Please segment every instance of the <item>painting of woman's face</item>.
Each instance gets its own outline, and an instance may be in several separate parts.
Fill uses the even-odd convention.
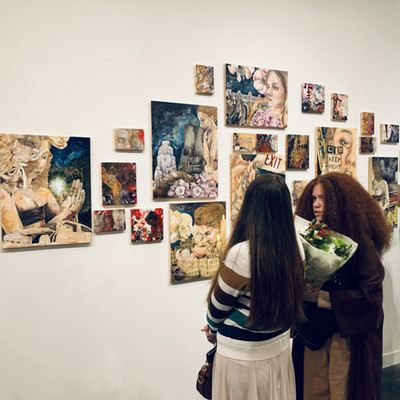
[[[266,93],[266,97],[268,101],[268,105],[271,107],[275,107],[283,105],[285,97],[285,89],[282,82],[278,76],[275,71],[271,71],[268,76],[266,85],[267,89]]]
[[[49,165],[51,159],[50,146],[47,141],[42,141],[42,142],[38,151],[38,157],[36,160],[29,162],[29,163],[26,169],[27,175],[33,180],[35,179],[43,173]]]
[[[356,156],[357,148],[355,140],[356,139],[351,131],[344,129],[336,129],[335,133],[333,137],[332,145],[336,147],[340,146],[343,148],[342,161],[342,166],[341,171],[355,176],[356,162]]]
[[[197,115],[200,122],[200,127],[201,127],[207,131],[212,129],[213,128],[215,124],[212,118],[210,117],[206,114],[200,111],[199,111]]]

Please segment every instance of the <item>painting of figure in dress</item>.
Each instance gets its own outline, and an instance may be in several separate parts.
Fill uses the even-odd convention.
[[[114,134],[115,150],[120,151],[144,151],[144,129],[128,129],[122,128],[120,129],[115,129]]]
[[[226,202],[203,202],[199,203],[170,204],[170,239],[171,261],[170,270],[172,284],[183,283],[212,277],[219,268],[226,241]]]
[[[90,243],[92,238],[91,209],[90,148],[90,138],[15,134],[0,134],[0,190],[1,198],[2,248],[11,248],[37,247],[64,244]]]
[[[227,126],[233,126],[283,128],[287,127],[287,114],[288,72],[279,70],[231,64],[225,64],[225,122]]]
[[[308,83],[303,83],[302,88],[302,112],[309,113],[317,113],[322,114],[325,110],[325,86],[323,85]]]
[[[196,94],[214,94],[214,69],[212,66],[200,65],[195,65],[195,82]]]
[[[180,198],[201,198],[218,197],[218,160],[217,107],[151,101],[152,132],[153,199]]]
[[[375,129],[374,131],[375,123],[375,114],[370,112],[361,112],[360,117],[360,134],[363,135],[374,135]]]
[[[156,208],[154,209],[131,209],[131,238],[132,242],[152,242],[161,241],[163,238],[163,208]]]
[[[285,180],[285,161],[284,157],[275,153],[261,154],[232,153],[230,158],[231,182],[230,193],[231,191],[231,224],[233,229],[236,222],[248,185],[259,175],[269,173],[277,173]]]
[[[125,213],[125,209],[114,209],[112,210],[98,210],[94,211],[93,220],[94,232],[97,233],[107,232],[122,231],[126,230]]]
[[[354,128],[339,128],[317,127],[315,131],[316,135],[316,151],[317,155],[316,160],[316,174],[318,175],[330,172],[341,172],[346,173],[356,178],[357,143],[357,130]]]
[[[309,169],[309,135],[287,135],[286,140],[286,151],[287,169]]]
[[[371,157],[369,160],[369,183],[368,187],[370,193],[375,199],[381,207],[392,227],[397,227],[398,213],[398,157]]]
[[[332,120],[341,121],[346,121],[348,118],[348,95],[344,94],[334,93],[332,93],[331,98],[331,118]]]
[[[395,144],[399,143],[399,125],[383,124],[381,124],[380,127],[381,139],[381,143],[384,144]]]
[[[137,203],[136,172],[136,163],[110,162],[103,162],[101,165],[102,189],[102,202],[103,206],[126,205],[133,205]]]

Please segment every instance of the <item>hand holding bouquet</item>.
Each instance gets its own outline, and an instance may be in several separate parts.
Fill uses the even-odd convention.
[[[296,230],[299,234],[304,248],[306,259],[306,283],[310,283],[317,288],[321,287],[324,282],[333,278],[337,270],[342,267],[349,258],[353,255],[357,248],[358,244],[346,236],[330,230],[325,223],[319,222],[314,219],[310,222],[296,215],[295,222]]]

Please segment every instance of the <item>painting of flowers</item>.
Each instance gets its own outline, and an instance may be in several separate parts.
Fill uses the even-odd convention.
[[[334,93],[332,93],[331,98],[331,119],[333,120],[342,121],[346,121],[348,118],[348,95],[344,94]]]
[[[180,198],[201,198],[218,197],[218,160],[217,107],[151,101],[152,134],[153,199]]]
[[[375,153],[376,149],[376,138],[374,137],[359,137],[359,154],[371,154]]]
[[[325,86],[323,85],[308,83],[303,83],[302,88],[302,112],[309,113],[323,113],[325,110]]]
[[[287,92],[288,72],[279,70],[230,64],[225,64],[225,123],[229,126],[235,126],[281,128],[287,127]]]
[[[119,231],[123,231],[126,229],[125,216],[125,209],[114,209],[112,210],[100,210],[94,211],[93,219],[94,231],[95,233],[110,232]]]
[[[309,169],[309,135],[287,135],[286,140],[286,151],[287,169]]]
[[[245,192],[249,184],[259,175],[267,173],[277,173],[285,180],[285,162],[284,157],[275,153],[257,154],[232,153],[230,158],[231,182],[230,193],[231,191],[231,219],[232,227],[234,226],[243,201]]]
[[[360,134],[363,135],[373,135],[374,133],[375,118],[375,114],[370,112],[361,112],[360,117]]]
[[[104,162],[101,165],[102,189],[102,202],[103,206],[123,205],[127,205],[127,206],[136,204],[137,200],[136,183],[136,163]]]
[[[15,134],[0,134],[0,180],[2,239],[2,248],[15,248],[49,246],[63,244],[90,243],[92,237],[91,202],[90,151],[90,138]]]
[[[163,208],[155,208],[154,210],[148,209],[131,209],[131,238],[132,242],[150,242],[161,241],[163,238]]]
[[[318,175],[330,172],[343,172],[356,177],[357,157],[357,130],[354,128],[342,128],[318,127],[315,129],[316,137],[316,174]]]
[[[121,129],[115,129],[114,134],[115,150],[120,151],[144,151],[144,129],[129,129],[123,128]]]
[[[391,226],[397,227],[398,215],[398,165],[398,157],[369,157],[369,169],[368,186],[369,192],[375,199],[381,207]]]
[[[204,202],[198,203],[170,204],[170,239],[171,261],[170,267],[171,279],[172,284],[182,283],[209,278],[219,269],[221,256],[224,250],[226,239],[226,202]]]
[[[214,68],[211,66],[199,65],[195,65],[195,82],[196,94],[214,94]]]
[[[381,143],[384,144],[394,144],[399,143],[399,125],[381,124],[380,127]]]

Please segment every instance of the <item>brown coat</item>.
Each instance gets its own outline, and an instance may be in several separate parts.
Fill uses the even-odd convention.
[[[380,400],[380,394],[382,359],[382,335],[383,319],[382,296],[382,283],[384,276],[384,269],[374,247],[359,246],[355,254],[338,272],[335,280],[325,284],[323,289],[330,291],[332,308],[338,324],[339,332],[342,337],[351,337],[351,357],[349,383],[349,400]],[[302,399],[302,373],[304,349],[299,341],[295,339],[293,346],[293,357],[296,371],[297,399]]]

